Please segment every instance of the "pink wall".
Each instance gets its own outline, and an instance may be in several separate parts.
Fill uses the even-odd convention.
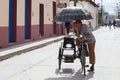
[[[57,36],[58,35],[61,35],[62,33],[62,25],[61,24],[57,24],[56,28],[57,26],[56,31]]]
[[[39,39],[39,25],[32,25],[31,30],[32,30],[31,33],[31,38],[32,40],[36,40]]]
[[[53,34],[53,30],[52,26],[54,25],[50,24],[45,24],[44,27],[44,38],[47,38],[52,36]]]
[[[62,28],[60,24],[57,24],[56,33],[57,31],[57,33],[53,35],[53,28],[53,24],[45,24],[44,27],[44,36],[41,37],[43,38],[47,38],[55,36],[54,35],[57,36],[62,34]],[[13,45],[11,44],[9,44],[8,41],[8,27],[3,26],[5,27],[0,27],[0,47],[6,47],[10,45]],[[13,44],[23,43],[25,42],[24,35],[24,26],[17,26],[17,42]],[[41,36],[39,34],[39,25],[32,25],[31,30],[32,30],[31,33],[31,39],[28,41],[36,40],[40,39]]]
[[[4,26],[5,27],[0,27],[0,48],[3,47],[9,46],[8,45],[8,27]]]
[[[24,41],[24,26],[17,26],[17,43],[23,43]]]
[[[41,37],[43,38],[47,38],[51,37],[55,35],[61,35],[62,33],[62,27],[59,23],[59,25],[57,25],[56,32],[58,33],[54,34],[53,33],[53,24],[45,24],[44,27],[44,36]],[[40,39],[41,36],[39,34],[39,25],[32,25],[32,31],[31,35],[32,33],[32,38],[30,39],[35,40]]]

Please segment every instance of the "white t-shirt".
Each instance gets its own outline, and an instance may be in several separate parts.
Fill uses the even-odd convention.
[[[88,28],[86,24],[82,24],[81,28],[82,27],[82,30],[80,30],[80,28],[78,29],[79,33],[83,36],[81,37],[86,37],[86,34],[89,33],[90,35],[89,39],[88,37],[86,41],[88,44],[93,42],[96,41],[94,36],[92,32],[89,27]]]

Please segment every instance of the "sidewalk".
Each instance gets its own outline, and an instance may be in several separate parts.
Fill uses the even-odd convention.
[[[16,55],[19,55],[26,52],[40,48],[45,46],[51,43],[52,43],[62,40],[64,36],[59,36],[57,37],[49,38],[41,40],[33,41],[34,42],[29,42],[17,45],[13,45],[13,46],[1,49],[0,50],[0,61],[10,58]]]

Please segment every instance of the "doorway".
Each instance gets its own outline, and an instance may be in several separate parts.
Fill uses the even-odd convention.
[[[24,37],[26,39],[30,39],[31,37],[31,0],[25,0],[25,21],[24,34],[25,32]]]
[[[40,4],[39,7],[39,32],[40,36],[43,36],[44,34],[44,4]]]
[[[9,18],[8,31],[8,35],[9,39],[8,37],[9,41],[8,39],[9,43],[14,42],[16,42],[17,34],[17,0],[9,0]]]
[[[53,2],[53,20],[56,14],[56,2]],[[56,22],[53,22],[53,34],[56,34]]]

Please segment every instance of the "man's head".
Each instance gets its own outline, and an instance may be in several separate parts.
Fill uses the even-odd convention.
[[[82,21],[81,20],[77,20],[73,23],[77,26],[81,26],[82,25]]]

